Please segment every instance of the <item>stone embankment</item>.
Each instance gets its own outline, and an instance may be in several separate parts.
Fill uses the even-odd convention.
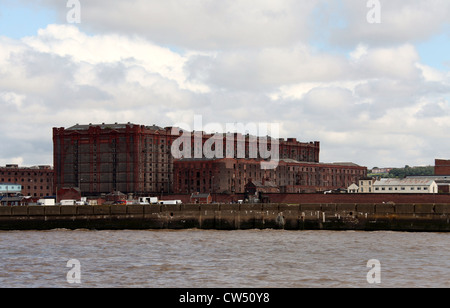
[[[213,204],[203,205],[182,204],[178,205],[121,205],[99,206],[42,206],[0,207],[0,230],[48,230],[60,228],[67,229],[87,229],[104,230],[127,229],[188,229],[192,228],[226,230],[253,229],[317,230],[359,230],[374,231],[379,230],[445,232],[450,231],[450,204],[302,204],[298,205],[280,204]]]

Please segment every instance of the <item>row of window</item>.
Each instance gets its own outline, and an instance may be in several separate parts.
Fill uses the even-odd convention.
[[[46,174],[34,172],[15,172],[7,171],[9,172],[3,171],[2,172],[1,170],[0,175],[6,175],[23,176],[46,176],[50,177],[53,176],[53,173],[46,173]]]
[[[7,179],[7,181],[5,181],[5,178],[1,178],[1,182],[14,182],[16,183],[21,182],[25,182],[25,178],[17,179],[17,178],[12,181],[12,179],[10,178]],[[32,182],[39,183],[37,182],[43,183],[44,181],[44,179],[27,179],[26,181],[28,182]],[[51,179],[47,178],[46,181],[46,183],[51,183],[52,181]]]
[[[387,191],[385,190],[393,191],[393,190],[397,191],[400,189],[397,187],[375,187],[375,191]],[[410,190],[412,191],[416,190],[419,191],[423,190],[426,191],[430,188],[426,187],[410,187],[409,191]],[[406,191],[408,189],[405,187],[400,187],[401,192],[402,191]]]

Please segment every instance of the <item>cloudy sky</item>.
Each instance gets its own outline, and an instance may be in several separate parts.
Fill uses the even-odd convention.
[[[0,0],[0,104],[2,117],[0,123],[0,165],[15,163],[23,165],[52,164],[52,127],[69,127],[78,123],[131,122],[138,124],[168,126],[182,122],[193,124],[194,115],[201,115],[204,123],[280,123],[280,137],[294,137],[302,141],[321,141],[321,162],[351,161],[369,167],[402,167],[406,165],[433,165],[435,158],[450,158],[450,1],[446,0],[191,0],[35,0]]]

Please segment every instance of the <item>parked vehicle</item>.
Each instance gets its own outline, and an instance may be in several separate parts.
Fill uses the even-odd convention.
[[[171,205],[182,204],[182,201],[180,200],[163,200],[165,201],[160,201],[159,204],[164,205]]]
[[[37,203],[37,205],[46,206],[55,206],[56,202],[55,204],[55,199],[39,199]]]
[[[117,201],[116,201],[112,204],[117,205],[127,205],[127,201],[125,200],[119,200]]]
[[[61,200],[60,203],[63,206],[72,206],[76,204],[76,200]]]
[[[156,197],[140,197],[138,203],[142,205],[158,204],[158,198]]]

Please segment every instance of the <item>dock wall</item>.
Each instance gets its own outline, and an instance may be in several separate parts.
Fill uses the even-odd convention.
[[[0,207],[0,230],[48,230],[60,228],[69,229],[88,229],[103,230],[132,229],[188,229],[192,228],[226,230],[253,229],[317,230],[356,230],[377,231],[375,230],[446,232],[450,232],[450,204],[302,204],[298,205],[278,204],[213,204],[203,205],[182,204],[178,205],[114,205],[92,206],[38,206]]]

